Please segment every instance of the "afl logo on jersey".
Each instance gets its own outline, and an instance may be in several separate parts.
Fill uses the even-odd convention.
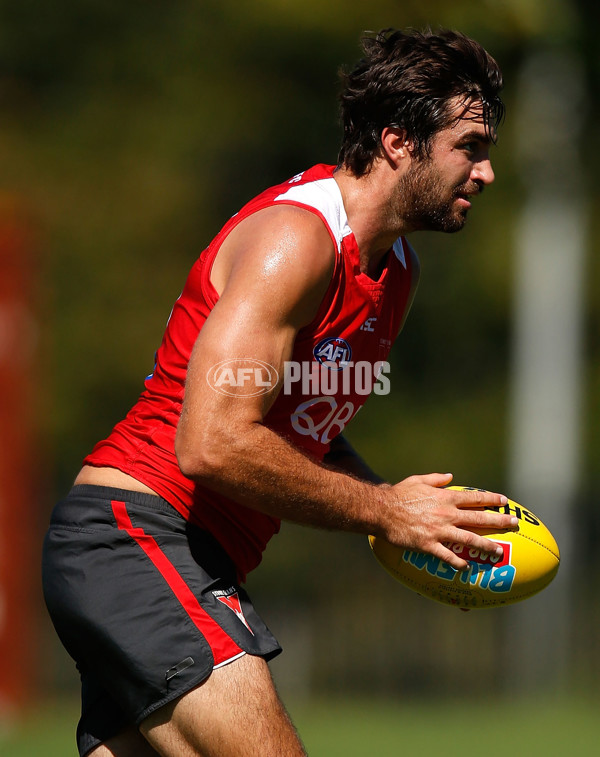
[[[340,371],[347,367],[350,363],[352,355],[352,349],[349,343],[344,339],[340,337],[330,337],[320,341],[315,347],[313,351],[313,355],[318,362],[331,370]]]

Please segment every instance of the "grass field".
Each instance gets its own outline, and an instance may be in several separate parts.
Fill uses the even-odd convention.
[[[463,757],[468,754],[519,757],[542,755],[546,757],[582,757],[600,753],[600,728],[598,724],[598,700],[570,699],[558,702],[541,700],[494,703],[493,698],[473,695],[472,699],[457,702],[409,704],[405,702],[343,701],[323,700],[292,704],[290,708],[311,757],[396,757],[400,755],[417,755],[421,757]],[[63,704],[42,707],[18,725],[0,730],[0,756],[7,757],[75,757],[73,730],[77,715],[77,704]]]

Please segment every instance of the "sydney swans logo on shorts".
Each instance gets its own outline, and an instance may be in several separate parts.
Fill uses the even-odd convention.
[[[313,353],[316,360],[321,364],[331,370],[339,371],[344,369],[349,366],[352,356],[352,349],[349,343],[344,339],[340,337],[331,337],[321,340],[315,347]]]
[[[239,594],[233,586],[232,588],[224,591],[218,590],[212,592],[216,599],[229,608],[244,625],[253,636],[254,634],[245,617],[239,596]]]
[[[212,366],[206,374],[206,381],[212,389],[222,394],[238,398],[254,397],[268,393],[274,389],[279,380],[279,375],[275,367],[264,361],[252,358],[235,358],[222,361]]]

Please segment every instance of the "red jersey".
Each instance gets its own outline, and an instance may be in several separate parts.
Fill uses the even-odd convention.
[[[320,217],[327,228],[336,250],[332,279],[314,321],[297,333],[292,356],[281,379],[282,387],[263,423],[317,460],[324,458],[332,439],[340,433],[363,404],[371,390],[386,392],[387,355],[407,315],[418,278],[418,260],[405,239],[399,238],[387,254],[381,274],[377,282],[359,271],[359,250],[347,219],[340,191],[333,176],[334,166],[318,165],[257,196],[232,217],[193,266],[182,293],[175,303],[157,356],[154,371],[145,381],[145,389],[136,404],[105,440],[98,443],[84,461],[86,465],[116,467],[153,489],[190,521],[211,532],[235,561],[241,580],[260,562],[262,552],[271,536],[279,530],[280,521],[213,492],[186,477],[180,472],[174,450],[175,434],[181,410],[188,362],[195,341],[219,296],[210,282],[211,266],[222,243],[230,231],[247,216],[268,206],[284,203],[305,208]]]

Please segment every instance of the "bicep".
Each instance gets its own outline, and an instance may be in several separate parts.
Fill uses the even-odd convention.
[[[274,318],[261,304],[259,294],[255,292],[244,300],[224,294],[205,323],[198,337],[189,362],[184,399],[184,409],[208,420],[214,414],[231,419],[235,417],[251,422],[263,419],[276,395],[278,386],[266,387],[272,376],[280,375],[285,362],[291,355],[296,332],[292,325]]]
[[[200,444],[206,434],[242,432],[245,425],[262,421],[275,399],[280,387],[268,385],[276,375],[282,376],[286,360],[290,359],[298,330],[314,318],[331,278],[334,250],[327,231],[313,214],[292,208],[292,212],[265,214],[242,225],[223,251],[227,272],[220,285],[220,296],[200,332],[189,362],[182,416],[177,436],[186,438],[188,444]]]

